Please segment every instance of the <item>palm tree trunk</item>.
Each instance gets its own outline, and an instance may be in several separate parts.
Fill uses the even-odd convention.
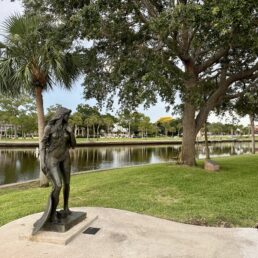
[[[129,129],[128,127],[129,133],[129,138],[131,138],[131,123],[129,121]]]
[[[38,122],[38,126],[39,142],[39,149],[41,149],[41,140],[43,136],[45,124],[44,115],[43,101],[42,92],[42,87],[37,87],[35,88],[36,106]],[[45,187],[49,185],[49,183],[48,179],[42,171],[41,168],[41,163],[40,166],[40,176],[39,178],[41,187]]]
[[[17,130],[17,126],[15,124],[14,129],[14,138],[18,138]]]
[[[100,125],[98,123],[97,128],[97,137],[99,137],[99,133],[100,135],[99,130]]]
[[[93,127],[93,138],[95,138],[95,126],[93,125],[92,129]]]

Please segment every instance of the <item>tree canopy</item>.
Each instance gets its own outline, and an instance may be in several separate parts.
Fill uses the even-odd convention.
[[[243,91],[243,81],[252,80],[257,77],[258,64],[257,59],[258,48],[257,31],[257,1],[227,0],[211,0],[207,1],[193,0],[142,0],[106,1],[100,0],[84,1],[80,0],[61,2],[56,0],[34,1],[25,1],[26,10],[47,10],[54,18],[66,23],[71,35],[92,42],[90,47],[82,49],[86,59],[85,70],[84,92],[85,98],[96,98],[99,103],[105,103],[109,106],[113,104],[113,97],[117,95],[121,105],[133,108],[143,102],[146,106],[156,103],[158,95],[170,106],[175,103],[175,98],[177,91],[182,101],[183,123],[183,137],[182,162],[192,166],[195,162],[195,150],[194,146],[196,135],[206,120],[209,112],[222,103],[225,97],[230,98],[233,94]]]

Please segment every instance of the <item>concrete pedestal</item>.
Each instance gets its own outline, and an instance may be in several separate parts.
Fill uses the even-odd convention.
[[[24,226],[23,233],[19,235],[19,239],[24,240],[28,240],[38,242],[42,242],[55,244],[66,245],[74,239],[77,235],[81,233],[91,225],[98,217],[96,216],[89,216],[86,218],[86,212],[73,212],[73,215],[68,216],[67,218],[62,220],[61,223],[51,224],[50,223],[46,225],[43,230],[39,231],[36,235],[32,235],[33,221],[31,221]]]
[[[58,223],[54,223],[48,222],[43,228],[44,231],[63,232],[65,232],[85,219],[86,219],[87,213],[83,212],[72,212],[70,215],[65,218],[61,218],[59,222]]]

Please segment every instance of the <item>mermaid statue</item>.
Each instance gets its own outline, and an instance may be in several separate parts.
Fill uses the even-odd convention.
[[[45,128],[43,137],[40,144],[40,152],[41,168],[44,174],[48,177],[52,184],[52,191],[50,194],[47,207],[41,218],[35,222],[32,234],[35,235],[40,230],[45,227],[46,224],[51,225],[58,224],[63,219],[68,217],[71,213],[68,205],[70,189],[70,184],[71,164],[70,160],[69,149],[75,147],[76,143],[75,137],[71,128],[68,124],[68,120],[72,111],[63,107],[59,107],[54,115],[50,120]],[[59,196],[63,185],[63,210],[57,212],[57,208],[59,201]]]

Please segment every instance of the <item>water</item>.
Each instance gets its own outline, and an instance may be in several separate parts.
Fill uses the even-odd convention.
[[[146,146],[142,145],[141,146],[93,147],[75,148],[75,150],[71,150],[72,172],[111,168],[151,163],[170,162],[174,162],[176,159],[180,151],[180,145],[158,145]],[[6,184],[25,181],[38,178],[39,174],[39,161],[36,153],[36,149],[31,148],[15,149],[11,148],[7,149],[2,148],[0,151],[0,184]],[[219,143],[210,145],[211,157],[237,155],[243,154],[251,152],[251,143]],[[203,144],[197,144],[196,147],[197,153],[196,158],[200,159],[205,158],[205,148]]]

